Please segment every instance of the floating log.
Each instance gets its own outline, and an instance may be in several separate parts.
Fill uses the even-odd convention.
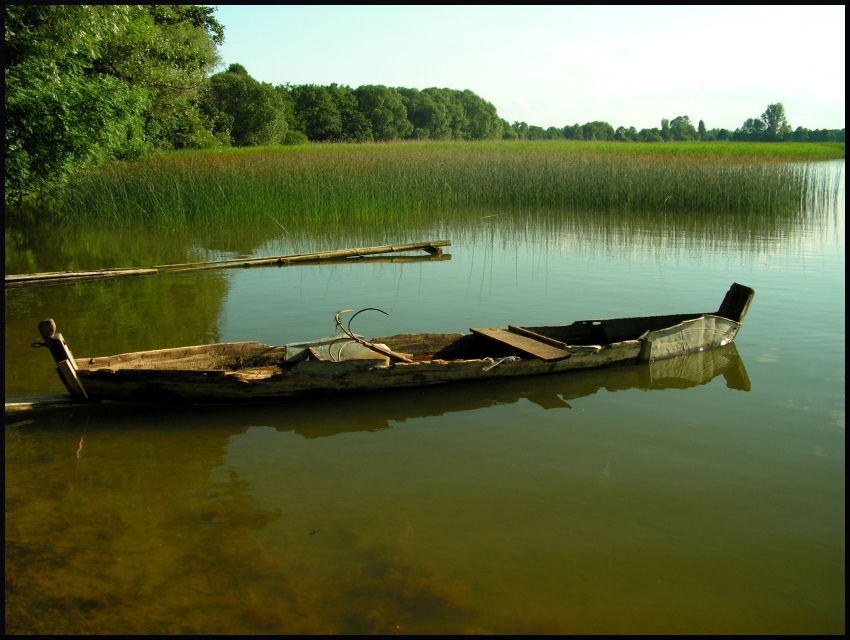
[[[313,262],[343,258],[362,257],[372,255],[418,250],[424,251],[431,255],[442,255],[442,247],[451,245],[450,240],[442,240],[422,243],[410,243],[338,250],[281,256],[238,259],[168,265],[156,265],[154,269],[169,271],[264,266],[285,266],[291,264],[305,262]]]
[[[439,240],[427,242],[398,244],[269,257],[236,259],[202,262],[160,265],[148,268],[126,268],[80,271],[49,272],[5,275],[5,287],[37,285],[126,276],[154,275],[162,271],[166,272],[247,267],[284,266],[325,262],[329,263],[382,254],[412,251],[425,251],[428,255],[426,259],[440,259],[442,255],[442,248],[451,244],[451,240]],[[407,259],[423,258],[416,256]]]
[[[81,271],[47,272],[28,274],[21,274],[5,275],[5,282],[6,286],[43,284],[55,282],[84,280],[126,276],[153,275],[157,273],[157,268],[120,268],[112,269]]]

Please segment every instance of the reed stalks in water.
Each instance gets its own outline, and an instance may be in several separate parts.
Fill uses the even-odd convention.
[[[573,214],[674,212],[701,215],[777,214],[799,212],[812,190],[812,175],[798,155],[788,153],[764,155],[766,146],[782,149],[784,145],[684,144],[649,145],[627,144],[489,142],[485,143],[406,143],[371,145],[318,145],[284,148],[175,153],[132,162],[115,163],[78,177],[57,198],[59,212],[75,220],[94,223],[110,220],[120,224],[217,225],[267,222],[271,216],[283,229],[340,225],[428,224],[448,211],[501,209]],[[788,145],[811,152],[820,145]]]

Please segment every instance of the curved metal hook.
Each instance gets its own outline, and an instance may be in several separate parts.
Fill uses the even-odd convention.
[[[358,311],[351,316],[348,322],[348,330],[350,334],[352,334],[351,327],[351,323],[356,316],[363,312],[372,310],[377,311],[389,317],[388,313],[378,308],[365,308]]]
[[[389,316],[388,313],[378,308],[365,308],[354,313],[348,321],[347,328],[343,326],[340,319],[340,314],[349,313],[353,311],[352,309],[338,311],[335,316],[335,322],[337,327],[350,338],[358,342],[362,341],[356,337],[351,328],[351,324],[356,316],[363,312],[372,310],[377,311],[385,315]]]

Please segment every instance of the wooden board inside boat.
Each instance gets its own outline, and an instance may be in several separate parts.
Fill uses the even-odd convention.
[[[501,328],[470,328],[471,333],[485,337],[510,346],[522,352],[547,361],[561,360],[570,357],[571,353],[563,349],[527,336],[511,332]]]

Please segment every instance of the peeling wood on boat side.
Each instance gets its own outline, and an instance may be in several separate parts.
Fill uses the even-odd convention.
[[[95,370],[103,368],[121,369],[136,368],[179,369],[189,368],[198,370],[222,368],[229,365],[234,367],[251,365],[251,360],[283,360],[285,356],[285,347],[274,347],[257,342],[237,342],[153,350],[93,358],[78,358],[75,362],[78,370]]]
[[[304,360],[289,370],[274,367],[236,371],[196,371],[132,369],[81,371],[80,376],[91,397],[107,399],[228,402],[271,400],[284,397],[409,388],[475,380],[536,375],[581,369],[637,364],[641,346],[637,340],[617,343],[602,351],[597,347],[581,347],[568,359],[548,362],[535,358],[521,358],[485,371],[485,367],[493,363],[493,358],[449,361],[440,359],[409,363],[399,362],[387,367],[383,361],[357,360],[338,362]]]

